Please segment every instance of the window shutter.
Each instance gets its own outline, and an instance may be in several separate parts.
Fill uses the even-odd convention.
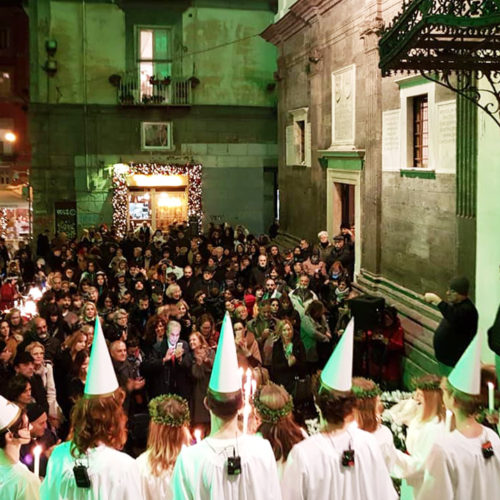
[[[312,147],[311,128],[311,124],[310,122],[306,122],[304,132],[305,130],[305,141],[304,139],[305,147],[305,165],[309,167],[313,166],[312,165]]]
[[[296,163],[295,159],[295,155],[294,132],[294,127],[295,126],[291,125],[286,127],[286,165],[293,165]]]

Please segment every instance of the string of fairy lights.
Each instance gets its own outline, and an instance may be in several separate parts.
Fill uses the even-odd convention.
[[[188,217],[191,221],[194,217],[198,223],[198,227],[201,228],[203,214],[202,207],[202,165],[198,164],[183,164],[135,163],[132,162],[127,164],[121,164],[115,165],[113,173],[113,197],[112,201],[113,211],[113,224],[119,236],[123,236],[127,228],[128,202],[128,189],[126,180],[127,176],[135,174],[150,175],[182,175],[188,177]]]
[[[8,221],[7,223],[7,210],[4,208],[0,208],[0,234],[1,238],[6,236]]]

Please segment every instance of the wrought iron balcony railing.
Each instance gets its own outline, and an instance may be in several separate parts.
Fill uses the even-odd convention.
[[[179,78],[170,78],[156,79],[153,77],[145,81],[140,79],[138,75],[126,75],[120,79],[117,89],[117,95],[118,103],[122,105],[140,105],[189,106],[192,102],[192,83],[191,79]]]

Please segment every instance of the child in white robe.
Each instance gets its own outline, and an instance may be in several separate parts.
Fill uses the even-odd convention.
[[[456,429],[452,432],[443,434],[435,443],[426,461],[424,481],[417,500],[490,500],[499,496],[500,480],[500,439],[494,431],[479,424],[474,418],[487,399],[487,388],[481,384],[480,359],[481,344],[479,334],[471,343],[448,378],[442,380],[443,398],[446,407],[454,413]]]
[[[173,496],[171,485],[171,478],[176,459],[183,446],[188,446],[191,438],[188,427],[190,420],[190,416],[188,402],[179,396],[169,394],[159,396],[150,401],[149,406],[150,419],[147,450],[136,459],[141,477],[141,486],[143,494],[145,500],[154,500],[158,499],[171,500]]]

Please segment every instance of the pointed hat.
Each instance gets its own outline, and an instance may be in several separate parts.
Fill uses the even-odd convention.
[[[353,351],[354,331],[354,318],[352,318],[348,324],[345,330],[321,374],[321,384],[328,389],[345,392],[351,390],[352,384]]]
[[[85,397],[102,396],[107,396],[113,394],[115,390],[119,387],[116,375],[112,363],[108,348],[104,336],[98,316],[95,323],[94,334],[84,392]]]
[[[21,409],[15,404],[7,400],[7,399],[0,395],[0,431],[7,429],[18,419],[21,414]]]
[[[233,330],[231,320],[227,311],[222,324],[221,331],[209,384],[209,389],[213,392],[226,394],[235,393],[241,389],[241,382],[238,367],[237,356]]]
[[[467,348],[448,377],[450,384],[455,388],[467,394],[474,395],[480,395],[481,375],[481,363],[480,359],[481,351],[481,339],[480,334],[476,334],[476,335]]]

